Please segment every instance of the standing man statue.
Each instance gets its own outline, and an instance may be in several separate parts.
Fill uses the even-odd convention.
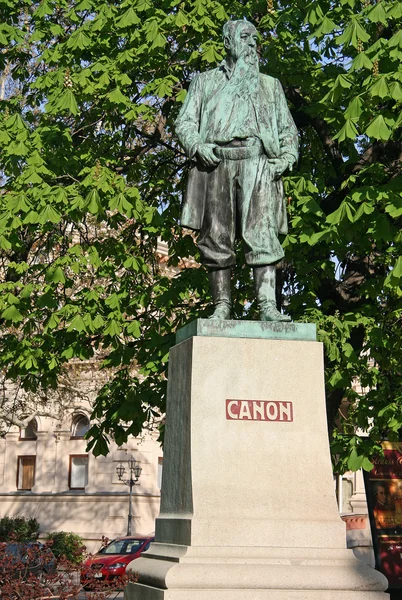
[[[264,321],[290,321],[289,317],[277,311],[275,295],[275,264],[285,256],[277,235],[287,233],[287,219],[281,175],[293,166],[298,156],[297,130],[288,108],[281,85],[277,79],[259,73],[257,46],[257,32],[254,26],[246,20],[228,21],[223,28],[223,38],[227,56],[218,68],[197,75],[192,82],[176,123],[176,131],[180,142],[188,156],[196,160],[196,166],[190,171],[181,222],[182,226],[200,231],[198,241],[203,263],[208,270],[214,308],[212,319],[231,319],[231,297],[230,290],[231,268],[235,263],[234,241],[237,235],[244,242],[246,263],[252,267],[260,318]]]

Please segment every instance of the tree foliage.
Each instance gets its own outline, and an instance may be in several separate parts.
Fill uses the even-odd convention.
[[[0,310],[4,330],[0,342],[0,367],[28,391],[56,387],[64,364],[72,358],[85,359],[97,354],[113,374],[95,402],[91,444],[95,453],[106,453],[109,434],[121,444],[164,408],[168,351],[176,328],[191,319],[206,314],[207,282],[202,268],[179,268],[198,257],[192,235],[178,227],[180,200],[188,162],[178,147],[171,128],[194,72],[216,66],[223,57],[221,30],[226,19],[248,17],[260,30],[261,70],[281,79],[299,131],[301,155],[298,166],[285,180],[291,231],[284,241],[286,252],[277,295],[295,320],[315,321],[326,350],[327,405],[330,424],[335,421],[342,398],[350,400],[349,414],[342,417],[332,441],[339,469],[369,467],[369,458],[384,435],[395,437],[402,423],[401,358],[402,200],[401,196],[402,54],[402,4],[389,0],[294,1],[252,0],[77,0],[1,0],[0,159],[4,182],[0,203]],[[239,318],[245,317],[244,300],[252,296],[248,271],[241,264],[236,269],[235,312]],[[157,251],[158,238],[169,247],[168,269],[162,269]],[[359,381],[365,391],[358,394],[354,382]],[[369,436],[357,435],[355,425]],[[252,304],[247,316],[255,315]]]

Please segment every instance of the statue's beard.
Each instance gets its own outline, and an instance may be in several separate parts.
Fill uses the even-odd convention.
[[[256,50],[253,48],[249,48],[243,53],[242,57],[247,64],[251,67],[254,67],[258,72],[258,56]]]
[[[252,48],[248,48],[237,60],[235,66],[231,79],[231,85],[235,88],[237,88],[238,94],[242,96],[254,95],[258,91],[259,75],[259,65],[258,56],[256,50]]]

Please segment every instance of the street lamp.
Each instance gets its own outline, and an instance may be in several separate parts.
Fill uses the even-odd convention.
[[[131,526],[132,522],[132,491],[133,487],[138,481],[142,471],[142,467],[141,467],[139,462],[132,457],[130,457],[127,462],[128,462],[129,472],[129,479],[124,479],[124,474],[126,470],[122,462],[116,467],[116,471],[119,481],[122,481],[125,485],[129,486],[129,511],[128,515],[127,536],[132,536],[132,530]]]

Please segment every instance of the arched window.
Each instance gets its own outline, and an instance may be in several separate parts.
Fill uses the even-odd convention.
[[[83,438],[86,433],[89,429],[90,425],[89,420],[86,416],[82,415],[78,415],[74,417],[72,425],[72,437]]]
[[[32,419],[24,429],[20,428],[20,439],[27,440],[34,440],[38,439],[36,434],[38,428],[36,419]]]

